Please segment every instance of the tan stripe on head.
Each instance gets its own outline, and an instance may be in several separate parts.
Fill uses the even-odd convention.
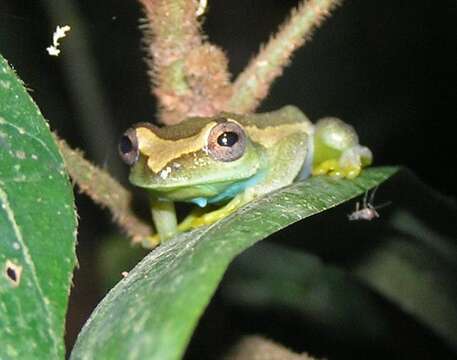
[[[170,162],[185,154],[192,153],[201,150],[207,146],[207,139],[210,131],[216,124],[216,122],[210,122],[195,135],[190,137],[177,140],[166,140],[161,138],[148,128],[142,127],[138,127],[136,130],[136,134],[138,141],[138,145],[140,153],[146,156],[148,166],[154,173],[158,173]]]

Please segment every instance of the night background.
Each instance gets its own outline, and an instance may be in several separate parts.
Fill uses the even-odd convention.
[[[456,31],[457,10],[455,1],[349,1],[344,2],[313,36],[312,41],[299,50],[259,110],[268,111],[290,104],[298,106],[313,122],[324,116],[337,116],[355,127],[362,143],[373,150],[375,165],[403,165],[418,177],[403,173],[379,188],[375,203],[391,201],[392,205],[380,210],[381,218],[373,223],[348,223],[346,216],[356,206],[354,201],[292,226],[246,252],[233,264],[197,328],[186,355],[187,359],[211,359],[222,355],[244,334],[261,334],[293,350],[331,359],[405,359],[456,359],[457,348],[413,316],[352,277],[353,264],[392,231],[393,213],[397,206],[410,210],[430,227],[455,242],[455,208],[452,203],[457,193],[455,184],[456,146]],[[155,120],[155,100],[151,95],[139,26],[143,11],[135,0],[66,1],[62,0],[0,0],[0,51],[21,77],[52,128],[72,146],[83,150],[88,158],[107,170],[128,187],[128,170],[117,156],[117,139],[132,123]],[[67,343],[70,348],[79,330],[102,297],[121,277],[121,272],[132,267],[146,252],[130,248],[110,219],[110,214],[94,205],[86,196],[77,194],[77,206],[80,219],[77,252],[80,265],[75,274],[67,325]],[[245,0],[210,0],[203,27],[211,42],[222,47],[228,56],[232,74],[237,75],[299,1]],[[328,271],[316,274],[308,294],[318,298],[303,305],[239,295],[257,273],[267,271],[250,260],[263,258],[271,272],[278,260],[267,261],[272,252],[288,258],[291,250],[299,250],[328,265]],[[62,57],[50,57],[46,51],[56,25],[71,24],[72,30],[62,42]],[[137,212],[147,219],[148,211],[144,193],[135,189]],[[452,284],[451,292],[457,294],[456,277],[442,280]],[[382,319],[382,323],[363,324],[368,319]],[[85,99],[78,95],[78,89],[86,93]],[[96,94],[88,94],[87,88],[96,89]],[[336,268],[348,270],[345,276]],[[444,198],[437,196],[431,189],[438,191]]]

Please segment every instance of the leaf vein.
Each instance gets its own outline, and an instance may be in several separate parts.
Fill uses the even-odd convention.
[[[15,129],[19,134],[28,136],[29,137],[37,142],[50,154],[52,159],[57,163],[60,163],[60,159],[57,158],[55,154],[48,146],[45,142],[36,136],[32,134],[17,126],[10,122],[5,120],[5,121],[1,123],[9,126]]]

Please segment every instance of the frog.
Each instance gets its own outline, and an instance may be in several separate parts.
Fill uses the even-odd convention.
[[[120,139],[119,146],[120,157],[130,168],[129,180],[133,185],[146,189],[150,198],[152,219],[157,233],[145,239],[143,246],[153,248],[180,233],[204,226],[209,226],[226,217],[253,200],[311,176],[327,176],[352,179],[358,176],[364,167],[372,163],[373,155],[368,147],[360,145],[358,135],[352,126],[335,117],[321,118],[314,125],[298,107],[288,105],[277,110],[265,113],[240,114],[223,112],[213,117],[190,117],[179,124],[160,127],[148,122],[137,123],[127,130]],[[178,224],[175,208],[175,202],[193,203],[197,206]]]

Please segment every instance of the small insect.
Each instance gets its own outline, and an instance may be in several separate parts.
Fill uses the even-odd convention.
[[[380,216],[377,210],[391,203],[390,202],[379,205],[375,207],[373,204],[374,197],[378,187],[376,187],[372,192],[368,200],[368,196],[369,192],[367,191],[364,196],[363,202],[361,208],[359,202],[356,203],[356,207],[355,211],[348,215],[348,220],[352,221],[361,220],[365,220],[370,221],[375,218],[379,218]]]

